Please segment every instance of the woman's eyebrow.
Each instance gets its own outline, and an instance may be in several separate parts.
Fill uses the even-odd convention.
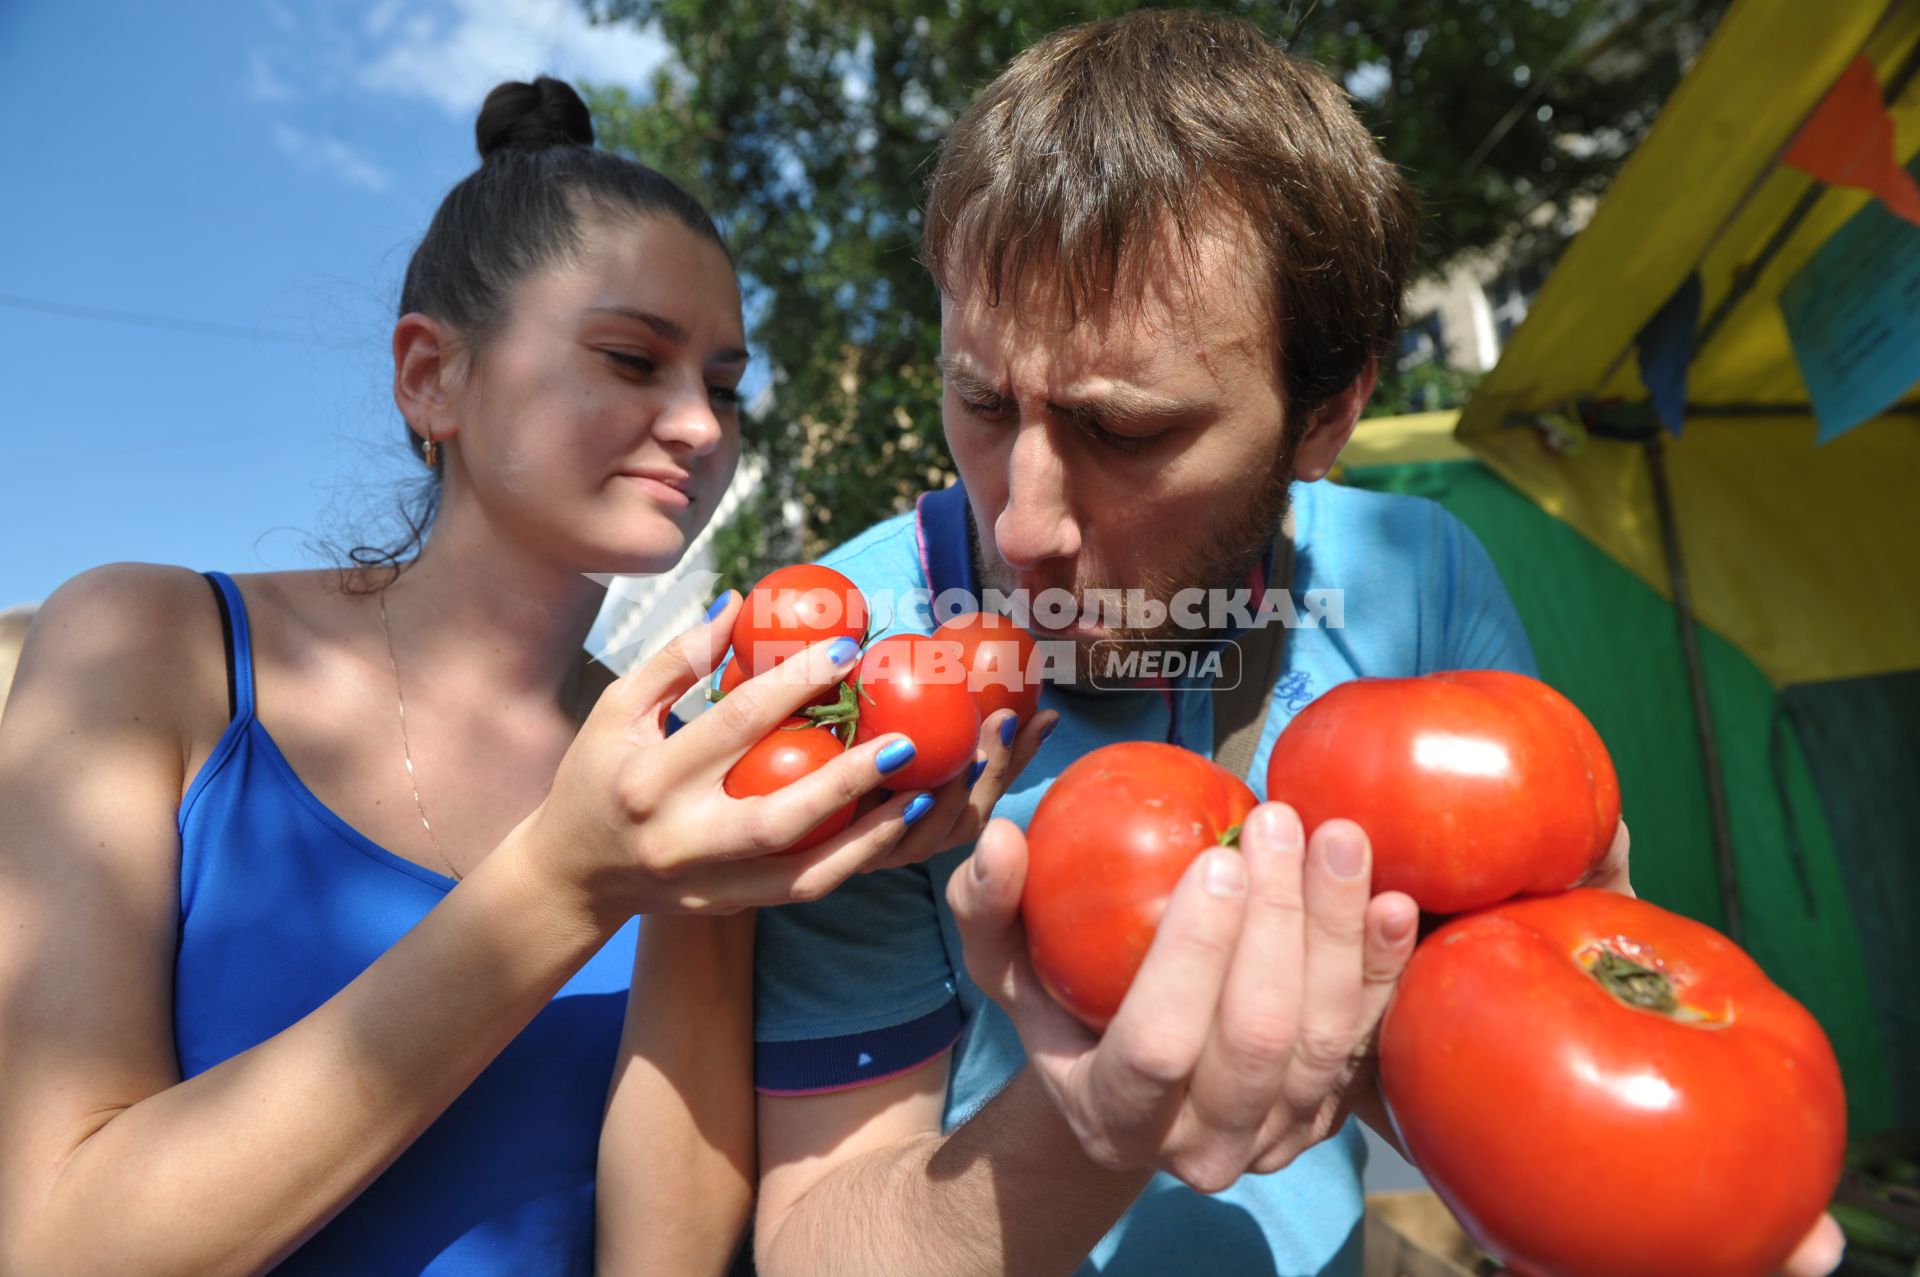
[[[668,317],[633,307],[621,305],[605,305],[588,308],[589,313],[611,315],[636,321],[644,324],[669,341],[682,345],[690,343],[691,335],[684,325]],[[742,348],[728,347],[714,353],[709,362],[726,363],[747,363],[750,354]]]

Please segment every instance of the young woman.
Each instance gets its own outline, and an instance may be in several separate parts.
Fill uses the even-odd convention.
[[[694,199],[653,170],[594,149],[586,108],[562,83],[500,87],[478,119],[481,168],[449,193],[409,266],[393,340],[395,401],[443,490],[429,540],[405,569],[225,576],[133,564],[93,570],[58,590],[34,621],[0,740],[0,1272],[61,1273],[578,1273],[602,1271],[689,1274],[724,1268],[746,1211],[751,1169],[748,937],[745,907],[816,896],[859,869],[927,855],[973,830],[1015,761],[983,730],[987,771],[975,790],[889,796],[837,839],[801,855],[772,855],[911,756],[899,736],[853,749],[809,780],[762,800],[731,800],[720,779],[743,750],[852,664],[851,645],[811,649],[666,740],[665,709],[724,653],[737,597],[644,668],[609,686],[581,652],[602,591],[582,573],[662,571],[710,516],[739,454],[736,384],[745,360],[738,288],[721,238]]]

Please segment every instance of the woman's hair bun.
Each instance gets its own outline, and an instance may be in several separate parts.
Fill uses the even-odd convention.
[[[489,92],[476,123],[476,144],[483,162],[506,151],[535,151],[562,146],[592,147],[594,136],[590,112],[576,91],[568,83],[542,75],[532,83],[506,82]]]

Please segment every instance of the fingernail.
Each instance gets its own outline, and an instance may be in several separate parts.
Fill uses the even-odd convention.
[[[903,739],[891,742],[882,748],[876,758],[876,764],[881,774],[889,774],[907,765],[915,757],[916,749],[910,740]]]
[[[1204,868],[1203,884],[1208,893],[1221,898],[1231,898],[1238,895],[1244,890],[1246,883],[1245,867],[1240,855],[1231,851],[1215,850],[1207,853],[1208,860]]]
[[[1384,937],[1388,942],[1397,942],[1405,938],[1417,925],[1418,917],[1417,911],[1392,914],[1382,923],[1381,930]]]
[[[977,844],[969,859],[972,877],[977,884],[985,884],[989,878],[989,872],[981,849]]]
[[[915,796],[904,810],[902,818],[905,824],[910,826],[925,815],[933,807],[935,799],[930,794],[923,792]]]
[[[1304,844],[1304,833],[1299,817],[1289,806],[1268,803],[1263,804],[1255,810],[1251,819],[1257,823],[1259,837],[1280,849],[1298,851]]]
[[[842,636],[834,640],[829,646],[828,657],[835,666],[850,665],[859,653],[859,645],[852,639]]]
[[[705,615],[705,620],[711,623],[729,604],[734,593],[730,589],[723,592],[719,598],[710,606]]]
[[[976,759],[969,769],[965,786],[970,790],[983,773],[986,765],[986,759]]]
[[[1040,741],[1044,742],[1053,735],[1059,724],[1059,718],[1057,717],[1048,722],[1042,730]]]
[[[1341,827],[1328,832],[1325,851],[1326,864],[1331,873],[1340,878],[1352,879],[1364,874],[1366,866],[1366,851],[1363,839],[1357,830],[1347,827]]]
[[[1019,724],[1018,715],[1016,714],[1007,718],[1002,724],[999,730],[999,736],[1003,747],[1010,747],[1017,733]]]

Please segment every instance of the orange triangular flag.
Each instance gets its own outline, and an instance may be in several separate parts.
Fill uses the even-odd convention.
[[[1920,225],[1920,182],[1899,164],[1894,152],[1894,130],[1872,62],[1864,54],[1851,64],[1801,130],[1783,159],[1829,185],[1865,189],[1879,198],[1892,213]]]

